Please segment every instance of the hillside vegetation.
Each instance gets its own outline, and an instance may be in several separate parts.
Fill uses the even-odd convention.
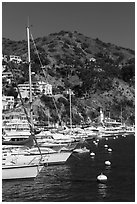
[[[99,114],[99,108],[102,107],[107,116],[110,109],[112,119],[113,118],[119,118],[121,114],[121,108],[124,121],[134,124],[135,116],[135,54],[133,50],[128,49],[117,46],[110,43],[105,43],[98,39],[94,39],[87,37],[80,33],[76,32],[72,32],[62,31],[58,33],[54,33],[42,38],[35,39],[36,46],[38,51],[41,62],[39,60],[33,41],[31,41],[31,49],[32,71],[36,73],[33,77],[34,81],[40,80],[47,81],[53,85],[53,93],[60,93],[60,95],[55,95],[55,98],[44,96],[38,96],[33,104],[35,113],[38,116],[39,120],[45,122],[48,116],[51,121],[59,121],[57,120],[69,121],[69,96],[63,92],[71,88],[74,94],[72,97],[72,107],[73,123],[80,123],[80,121],[87,121],[88,118],[95,119]],[[25,40],[16,42],[3,38],[2,45],[2,53],[8,55],[13,54],[21,56],[25,61],[27,57],[27,43]],[[28,81],[28,64],[22,64],[14,66],[17,74],[17,83],[23,83]],[[13,83],[10,88],[3,87],[4,93],[9,95],[9,89],[13,95],[14,92],[10,90],[13,88]],[[55,109],[55,101],[57,106]]]

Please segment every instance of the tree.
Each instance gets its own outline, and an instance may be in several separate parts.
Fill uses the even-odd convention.
[[[121,75],[122,79],[126,82],[130,82],[130,80],[132,80],[135,75],[135,65],[133,64],[129,64],[131,65],[124,66],[121,71]]]

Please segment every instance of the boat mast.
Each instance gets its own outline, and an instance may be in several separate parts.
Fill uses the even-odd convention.
[[[32,105],[32,90],[31,85],[32,87],[31,71],[31,65],[30,50],[30,36],[29,25],[29,21],[28,19],[27,33],[28,47],[28,57],[29,71],[29,82],[30,96],[30,119],[32,127],[33,129],[33,120]]]
[[[28,47],[28,56],[29,70],[29,81],[30,95],[30,117],[31,129],[31,133],[36,144],[36,146],[37,146],[41,156],[41,160],[42,158],[42,156],[41,151],[35,136],[34,131],[33,115],[32,108],[32,90],[31,86],[32,87],[31,72],[31,65],[30,50],[30,32],[29,21],[29,17],[28,20],[27,33]]]
[[[69,89],[69,95],[70,107],[70,124],[71,134],[72,132],[72,114],[71,101],[71,89]]]

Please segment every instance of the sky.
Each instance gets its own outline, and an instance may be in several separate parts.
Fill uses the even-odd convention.
[[[30,25],[32,25],[31,30],[34,38],[47,36],[51,33],[56,33],[62,30],[67,31],[77,31],[89,37],[94,38],[98,38],[106,43],[110,43],[127,48],[135,49],[135,2],[2,2],[2,37],[8,38],[12,40],[21,40],[26,39],[26,28],[29,16]]]

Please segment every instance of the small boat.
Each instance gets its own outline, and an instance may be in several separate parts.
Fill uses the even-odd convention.
[[[2,145],[22,145],[30,147],[33,146],[33,137],[32,139],[31,134],[29,137],[25,137],[24,135],[24,137],[18,136],[10,137],[12,138],[8,139],[3,136],[2,143]]]
[[[109,114],[109,117],[104,117],[103,111],[101,109],[100,111],[100,118],[102,118],[101,123],[103,125],[99,126],[98,127],[98,131],[99,129],[98,136],[101,137],[108,137],[119,136],[125,133],[126,129],[125,128],[125,124],[123,124],[121,120],[121,122],[116,121],[115,119],[111,119]]]
[[[126,130],[125,135],[134,135],[135,133],[135,126],[126,126]]]
[[[85,153],[89,153],[91,151],[85,147],[84,148],[80,148],[76,149],[73,150],[73,153],[81,153],[79,154]]]

